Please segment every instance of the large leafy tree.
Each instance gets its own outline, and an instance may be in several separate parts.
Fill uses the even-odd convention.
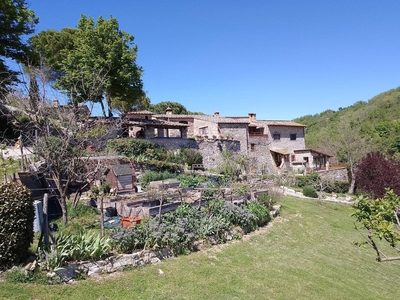
[[[28,40],[32,51],[30,58],[29,65],[33,66],[41,71],[41,73],[46,75],[49,82],[54,81],[61,77],[63,75],[62,70],[63,61],[68,53],[70,51],[74,50],[74,35],[77,29],[71,28],[64,28],[60,31],[54,30],[45,30],[33,36]]]
[[[34,26],[38,23],[38,19],[35,15],[33,11],[27,8],[26,1],[22,0],[0,0],[0,95],[7,93],[9,88],[13,83],[18,82],[18,72],[11,70],[7,65],[5,60],[8,58],[21,62],[25,61],[29,52],[29,48],[26,43],[22,40],[22,36],[31,34],[34,30]]]
[[[189,114],[189,113],[186,108],[186,107],[179,103],[175,102],[168,101],[164,101],[154,105],[151,105],[150,108],[152,112],[160,114],[165,114],[167,108],[168,108],[172,109],[172,113],[175,114]]]
[[[40,98],[39,91],[39,85],[41,85],[41,90],[46,90],[49,83],[54,82],[63,75],[62,68],[62,63],[66,56],[66,52],[74,50],[74,34],[77,29],[69,28],[65,28],[60,31],[52,30],[43,31],[33,36],[29,40],[30,50],[30,55],[23,65],[24,73],[26,73],[29,79],[29,97],[31,104],[31,110],[36,111],[38,106],[38,102]]]
[[[82,15],[74,35],[74,45],[73,50],[62,50],[63,56],[61,68],[62,76],[56,80],[55,87],[65,92],[74,104],[87,101],[99,102],[102,106],[104,115],[106,116],[103,100],[105,99],[108,107],[108,116],[112,116],[112,109],[128,111],[144,94],[142,89],[143,85],[141,80],[142,68],[136,64],[137,50],[133,36],[119,29],[119,25],[116,19],[111,17],[108,21],[99,16],[97,21]]]

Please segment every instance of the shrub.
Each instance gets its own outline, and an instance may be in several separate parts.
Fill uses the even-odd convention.
[[[375,153],[370,153],[362,160],[357,169],[356,178],[357,187],[360,192],[370,195],[375,198],[382,198],[385,194],[385,188],[391,188],[396,194],[400,194],[400,162],[397,160],[387,158],[381,153],[377,152]]]
[[[350,185],[351,184],[347,181],[334,181],[333,183],[326,187],[325,192],[330,193],[347,193],[349,189]]]
[[[253,214],[246,206],[237,206],[221,200],[215,201],[211,201],[207,207],[198,208],[187,204],[182,205],[173,212],[168,213],[162,216],[160,220],[157,218],[152,217],[128,230],[117,229],[110,236],[113,249],[122,252],[128,253],[138,249],[149,248],[156,248],[168,247],[176,255],[192,251],[193,245],[196,240],[203,239],[209,240],[212,243],[220,243],[226,241],[226,234],[231,230],[232,226],[240,226],[246,232],[255,230],[259,224],[263,224],[269,217],[269,211],[260,204],[256,204],[251,208],[255,210],[257,215]]]
[[[223,200],[216,200],[209,203],[208,210],[209,214],[215,215],[219,215],[228,220],[231,225],[239,226],[248,231],[254,230],[253,226],[255,217],[246,207],[232,204]]]
[[[107,147],[115,151],[119,154],[125,154],[130,157],[133,157],[145,154],[151,158],[155,158],[152,155],[156,149],[160,148],[159,146],[147,140],[141,139],[127,138],[122,139],[112,139],[107,142]]]
[[[180,151],[180,156],[182,159],[182,164],[186,164],[189,166],[193,165],[194,164],[202,164],[203,162],[203,158],[201,154],[199,152],[192,149],[184,148],[183,147]]]
[[[296,176],[296,185],[301,188],[305,187],[306,186],[313,186],[317,182],[319,175],[318,173],[310,173],[304,176]]]
[[[13,264],[19,263],[26,259],[29,253],[29,248],[33,240],[34,234],[33,230],[34,212],[33,200],[29,190],[25,186],[15,183],[0,184],[0,268],[5,268]]]
[[[249,185],[244,183],[235,183],[233,187],[232,192],[235,195],[239,195],[248,194],[250,191]]]
[[[175,178],[178,176],[174,173],[171,173],[167,171],[162,172],[158,172],[147,170],[141,175],[140,180],[141,184],[144,186],[146,186],[149,182],[163,180],[171,178]]]
[[[309,186],[304,186],[303,189],[303,195],[307,197],[316,198],[318,198],[318,195],[316,191],[313,187]]]
[[[259,227],[263,226],[268,223],[271,219],[270,214],[270,212],[266,206],[261,203],[257,202],[249,202],[247,205],[247,209],[255,216],[256,224]]]
[[[192,175],[188,175],[182,174],[177,177],[180,183],[180,187],[182,188],[193,187],[198,187],[201,183],[205,181],[205,177],[204,176]]]

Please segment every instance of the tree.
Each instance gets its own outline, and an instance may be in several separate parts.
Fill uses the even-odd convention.
[[[342,119],[335,136],[334,137],[337,143],[337,154],[339,162],[347,164],[350,174],[351,180],[349,191],[350,194],[354,194],[355,189],[356,177],[356,173],[357,165],[365,155],[371,151],[372,146],[367,141],[367,139],[362,136],[359,130],[358,120],[352,120]]]
[[[28,64],[42,71],[41,73],[46,74],[45,80],[52,83],[63,75],[62,70],[63,60],[66,59],[67,54],[74,49],[74,41],[76,29],[72,28],[64,28],[60,31],[54,30],[45,30],[33,36],[29,39],[29,43],[31,50]]]
[[[0,0],[0,95],[3,96],[8,92],[9,86],[18,81],[18,72],[10,70],[6,64],[4,59],[8,58],[19,61],[24,61],[28,55],[29,47],[22,41],[21,36],[33,33],[34,27],[38,22],[38,18],[35,16],[33,11],[28,9],[25,0]]]
[[[171,108],[173,114],[189,114],[189,113],[186,108],[186,107],[179,103],[175,102],[165,101],[166,102],[161,102],[157,104],[153,105],[150,106],[151,111],[158,114],[165,114],[167,108]]]
[[[144,95],[140,97],[134,107],[135,109],[140,111],[141,110],[150,110],[151,104],[151,100],[145,95]]]
[[[383,198],[374,200],[371,200],[366,197],[361,196],[356,200],[354,205],[355,211],[352,216],[356,218],[356,227],[358,230],[363,229],[367,230],[367,236],[365,236],[366,242],[356,242],[357,245],[369,244],[376,252],[376,259],[378,262],[387,261],[400,260],[400,256],[388,257],[383,253],[381,245],[377,241],[376,239],[386,241],[392,249],[394,249],[396,253],[400,252],[398,245],[400,242],[400,223],[399,219],[400,211],[400,196],[396,195],[392,190],[387,189]],[[361,228],[357,228],[357,224],[361,224]]]
[[[8,111],[4,111],[13,122],[21,136],[24,145],[32,146],[36,160],[35,164],[30,166],[29,171],[33,173],[41,173],[54,184],[54,190],[58,192],[58,199],[62,210],[64,223],[68,223],[67,201],[71,184],[75,182],[81,182],[89,184],[92,180],[98,179],[104,169],[100,160],[89,172],[86,167],[95,153],[86,151],[87,145],[93,145],[99,150],[104,149],[108,138],[116,135],[115,131],[118,125],[109,120],[105,122],[98,121],[89,118],[90,112],[86,106],[79,106],[77,111],[71,105],[54,107],[42,94],[35,110],[33,110],[32,103],[27,95],[14,93],[7,96],[5,100],[6,104],[14,109]]]
[[[99,16],[96,24],[93,19],[82,15],[74,35],[74,46],[72,51],[62,50],[63,56],[61,70],[64,75],[56,80],[55,87],[61,90],[68,95],[75,106],[79,103],[86,101],[98,102],[102,105],[104,117],[106,114],[103,99],[105,98],[108,109],[108,117],[112,116],[112,109],[127,111],[144,95],[141,77],[143,70],[136,63],[137,47],[134,43],[134,36],[120,30],[117,20],[111,17],[108,21]]]
[[[33,107],[37,106],[40,97],[39,92],[39,84],[41,84],[41,90],[46,90],[49,83],[53,83],[63,75],[62,68],[63,59],[65,59],[68,52],[73,50],[74,46],[74,34],[77,29],[65,28],[60,31],[52,30],[43,31],[31,37],[29,40],[30,50],[29,57],[23,65],[23,71],[29,78],[29,96],[32,103]]]
[[[375,198],[380,198],[384,196],[386,187],[392,189],[395,193],[400,194],[400,162],[394,159],[386,158],[381,152],[373,152],[368,154],[360,163],[357,168],[356,177],[357,185],[357,189],[361,192],[374,197]]]

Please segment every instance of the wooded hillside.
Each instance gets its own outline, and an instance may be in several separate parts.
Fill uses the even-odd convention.
[[[341,136],[351,136],[360,140],[360,143],[370,151],[377,151],[397,157],[400,157],[400,87],[399,87],[377,95],[367,102],[359,101],[348,107],[340,108],[336,111],[332,110],[327,110],[321,113],[313,115],[307,115],[296,119],[294,121],[307,125],[306,143],[307,147],[317,149],[333,155],[341,162]]]

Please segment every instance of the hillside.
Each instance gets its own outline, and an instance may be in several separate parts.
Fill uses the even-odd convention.
[[[321,113],[313,115],[308,115],[295,119],[294,121],[307,125],[306,142],[307,147],[321,150],[333,155],[336,155],[340,147],[338,143],[338,135],[345,134],[357,136],[364,140],[367,146],[370,150],[377,151],[396,156],[400,156],[400,86],[380,94],[372,98],[367,102],[359,101],[348,107],[340,108],[336,111],[332,110],[327,110]],[[351,129],[343,131],[344,124],[348,124],[347,129]]]

